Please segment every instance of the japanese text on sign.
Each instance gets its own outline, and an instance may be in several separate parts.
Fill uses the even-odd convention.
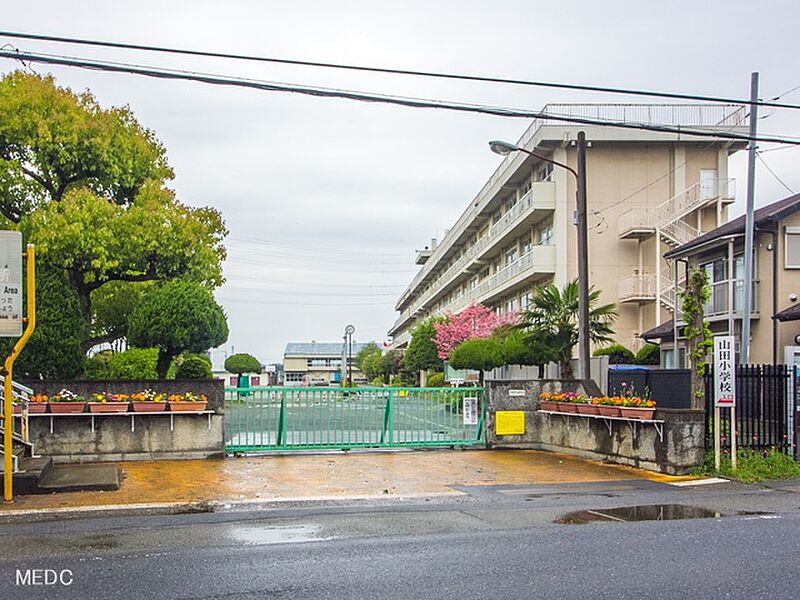
[[[478,425],[478,397],[464,397],[463,402],[463,425]]]
[[[735,363],[734,340],[734,336],[718,336],[714,338],[714,394],[715,406],[735,406]]]
[[[22,303],[22,233],[15,231],[0,231],[0,337],[18,337],[22,335],[23,324]]]

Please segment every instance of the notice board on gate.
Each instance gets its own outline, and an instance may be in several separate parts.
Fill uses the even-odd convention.
[[[714,339],[714,396],[715,406],[720,407],[731,407],[735,406],[735,400],[736,390],[734,340],[734,336],[716,336]]]

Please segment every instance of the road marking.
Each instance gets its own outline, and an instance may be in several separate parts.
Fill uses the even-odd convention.
[[[729,483],[731,480],[720,478],[713,477],[715,478],[710,478],[691,480],[682,481],[674,482],[666,482],[670,485],[681,487],[687,487],[721,483]]]

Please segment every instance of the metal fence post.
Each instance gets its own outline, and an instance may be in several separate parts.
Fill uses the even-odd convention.
[[[277,438],[277,446],[284,446],[286,441],[285,436],[286,427],[285,416],[285,391],[281,391],[281,400],[279,416]]]

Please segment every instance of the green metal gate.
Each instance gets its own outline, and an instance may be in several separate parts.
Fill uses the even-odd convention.
[[[414,447],[463,446],[484,444],[485,401],[483,388],[377,388],[305,387],[249,387],[245,388],[226,388],[225,415],[225,443],[227,452],[243,452],[285,450]]]

